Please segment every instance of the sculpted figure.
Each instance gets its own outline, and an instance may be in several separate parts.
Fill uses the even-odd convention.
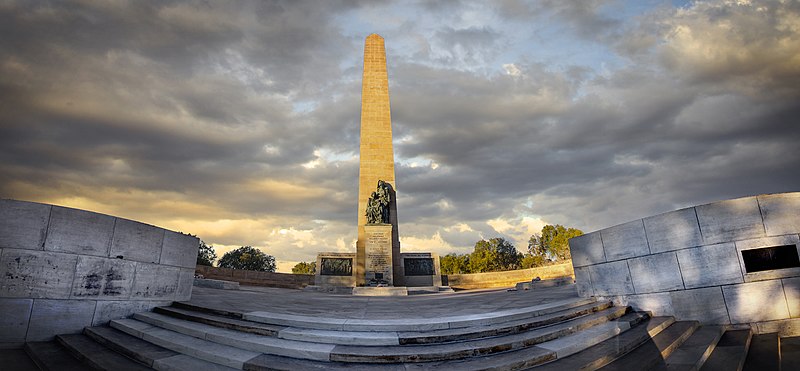
[[[366,215],[368,224],[389,223],[389,206],[391,199],[391,185],[379,179],[378,183],[377,190],[372,193],[367,203]]]

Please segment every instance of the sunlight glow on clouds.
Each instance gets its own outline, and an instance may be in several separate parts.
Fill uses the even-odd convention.
[[[389,71],[402,251],[469,252],[477,239],[503,236],[524,252],[529,235],[551,222],[589,231],[686,206],[747,195],[799,190],[800,158],[793,153],[800,138],[800,10],[796,1],[722,1],[670,2],[605,1],[399,2],[278,1],[141,3],[121,0],[112,3],[4,1],[0,10],[0,79],[0,197],[45,202],[106,213],[198,235],[221,253],[248,244],[275,256],[282,272],[299,261],[312,261],[318,251],[355,251],[361,73],[364,38],[373,31],[385,37]]]

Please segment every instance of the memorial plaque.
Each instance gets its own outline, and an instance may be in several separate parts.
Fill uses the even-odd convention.
[[[434,259],[430,258],[404,258],[404,270],[405,276],[430,276],[435,274],[434,263]]]
[[[384,282],[389,285],[393,284],[392,265],[392,226],[389,224],[374,224],[365,226],[366,237],[365,260],[365,281],[369,284],[377,284]]]
[[[352,276],[352,258],[327,258],[323,257],[321,260],[321,270],[320,274],[327,276]]]

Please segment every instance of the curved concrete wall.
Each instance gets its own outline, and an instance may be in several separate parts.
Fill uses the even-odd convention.
[[[174,301],[181,301],[190,299],[199,240],[197,238],[134,221],[77,209],[37,203],[12,200],[0,200],[0,344],[50,340],[57,334],[80,332],[86,326],[93,326]]]
[[[205,278],[222,280],[238,282],[242,285],[260,286],[284,288],[297,289],[301,289],[307,286],[314,284],[315,279],[315,275],[254,271],[197,265],[196,272]]]
[[[788,268],[748,273],[744,265],[742,251],[767,247],[793,245],[797,250],[800,240],[800,192],[754,196],[717,202],[674,211],[629,222],[574,238],[569,241],[580,296],[612,297],[618,304],[628,304],[636,309],[651,311],[656,315],[672,315],[681,320],[699,320],[704,323],[715,324],[757,323],[756,330],[760,332],[784,330],[795,325],[792,319],[800,317],[800,268]]]
[[[548,266],[508,271],[478,273],[466,274],[458,274],[442,275],[443,282],[446,281],[446,285],[458,289],[471,289],[490,288],[513,287],[518,283],[523,282],[530,281],[536,277],[539,277],[544,280],[568,276],[573,276],[573,271],[572,266],[569,262],[565,263]]]

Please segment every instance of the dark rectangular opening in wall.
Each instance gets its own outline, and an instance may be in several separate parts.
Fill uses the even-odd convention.
[[[800,267],[800,257],[799,259],[796,245],[784,245],[757,249],[743,250],[742,255],[744,261],[746,273],[748,273],[787,268]]]

